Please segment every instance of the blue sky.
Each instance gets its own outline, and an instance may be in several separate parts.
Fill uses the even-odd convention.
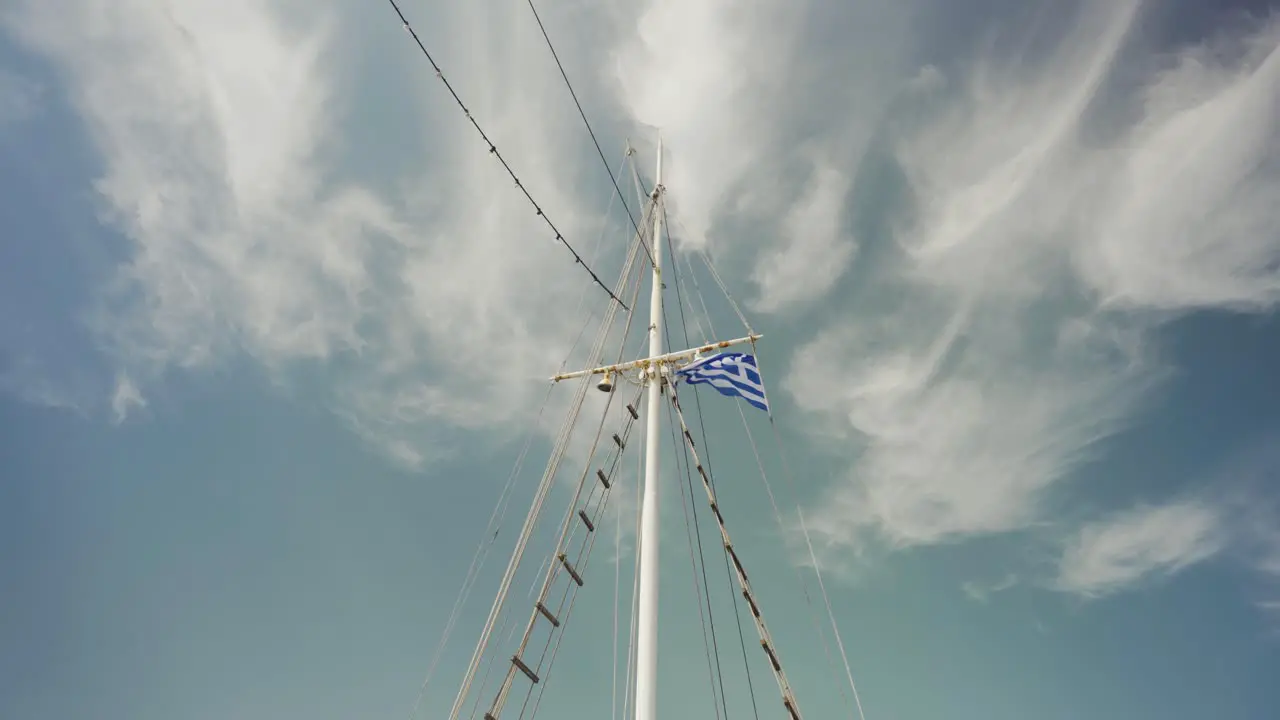
[[[1280,707],[1280,322],[1279,26],[1265,4],[1166,0],[760,2],[540,2],[539,9],[612,165],[630,136],[646,179],[661,128],[673,233],[681,253],[707,252],[765,340],[759,349],[792,475],[788,480],[762,416],[748,416],[788,518],[803,508],[867,718],[1268,718]],[[0,5],[0,717],[11,718],[406,718],[477,544],[554,372],[599,297],[493,161],[383,1],[11,0]],[[556,224],[613,277],[627,228],[610,186],[526,5],[486,0],[402,4],[461,96]],[[777,526],[731,400],[703,396],[723,507],[806,715],[848,716],[801,590],[817,590],[794,521]],[[713,715],[676,492],[667,491],[660,707],[665,715]],[[542,714],[596,718],[610,711],[612,557],[585,590]],[[541,424],[491,556],[417,717],[445,716],[555,431]],[[722,577],[716,614],[732,717],[751,715]],[[747,647],[762,717],[779,709],[759,651]],[[724,302],[711,308],[718,333],[738,332]]]

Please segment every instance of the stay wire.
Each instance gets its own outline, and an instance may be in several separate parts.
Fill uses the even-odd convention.
[[[541,514],[550,485],[557,473],[566,451],[588,387],[590,378],[585,376],[577,387],[567,416],[557,437],[552,453],[519,537],[496,597],[450,712],[450,720],[455,720],[465,701],[491,637],[493,627],[498,617],[503,614],[511,581],[522,560],[530,535]],[[609,335],[608,331],[617,308],[624,305],[610,305],[606,312],[595,344],[589,358],[601,357]],[[634,263],[636,252],[628,253],[627,263],[619,280],[619,293]],[[634,314],[628,313],[628,323]]]
[[[794,568],[798,580],[815,629],[819,636],[832,673],[836,678],[840,694],[851,717],[854,709],[849,707],[848,698],[840,683],[830,648],[813,604],[808,584],[799,570]],[[774,513],[776,522],[780,531],[785,533],[785,524],[762,461],[758,447],[746,419],[745,413],[739,403],[737,409],[751,446],[768,497]],[[795,494],[795,484],[786,461],[776,423],[770,409],[769,420],[779,450],[790,490]],[[861,720],[865,720],[856,686],[854,685],[847,658],[844,658],[845,668]],[[829,613],[834,633],[839,641],[839,628],[834,623],[834,617]],[[824,600],[829,605],[829,601],[822,587]],[[808,543],[807,528],[803,530]],[[758,357],[753,344],[753,353]]]
[[[726,720],[728,716],[727,697],[724,686],[723,671],[715,632],[714,617],[710,596],[710,588],[706,570],[705,555],[701,539],[700,528],[695,503],[693,516],[699,561],[701,569],[703,585],[707,588],[706,601],[717,678],[720,689],[721,701],[724,706]],[[680,291],[678,263],[671,239],[670,228],[667,219],[665,203],[660,203],[660,207],[655,208],[655,212],[662,212],[663,224],[667,229],[667,241],[666,248],[671,259],[672,270],[677,292],[677,302],[679,306],[680,318],[686,347],[690,345],[682,295]],[[664,322],[663,327],[668,349],[672,344],[669,324]],[[691,471],[688,471],[687,476],[692,501],[693,484]],[[657,246],[659,240],[654,238],[656,249],[660,254],[664,248]],[[688,449],[684,448],[684,458],[688,458]],[[729,586],[732,594],[732,585]],[[735,610],[737,605],[735,598]],[[726,564],[728,559],[726,554]]]
[[[535,699],[533,687],[529,692],[518,716],[519,720],[523,720],[530,700],[533,700],[531,719],[536,716],[551,676],[551,670],[555,663],[565,632],[562,630],[555,634],[554,644],[548,639],[551,655],[546,668],[542,669],[542,658],[536,666],[543,677],[543,681],[538,684]],[[592,532],[584,542],[584,546],[580,550],[575,564],[580,572],[585,574],[598,534]],[[568,608],[564,610],[564,600],[561,601],[557,614],[566,626],[572,615],[578,594],[575,588],[566,586],[566,596],[572,590],[572,595],[568,597]],[[597,505],[598,514],[603,516],[611,490],[607,489],[602,492]],[[619,448],[610,467],[610,475],[614,475],[622,460],[626,448]],[[624,442],[629,439],[635,423],[628,422],[624,435]],[[632,404],[638,403],[642,393],[638,391]],[[542,656],[546,656],[546,647]]]
[[[795,575],[800,585],[815,630],[819,637],[826,658],[842,699],[852,718],[853,708],[849,706],[848,696],[840,683],[831,650],[812,600],[808,585],[798,568],[794,568]],[[753,452],[762,481],[774,513],[776,522],[781,533],[785,534],[785,525],[760,455],[759,450],[741,405],[737,403],[737,411]],[[775,433],[775,439],[778,438],[776,427],[772,422],[772,415],[770,410],[770,421]],[[758,358],[758,353],[753,342],[753,354]],[[833,627],[837,635],[839,629]],[[794,494],[794,482],[791,487]],[[854,690],[856,700],[856,686]]]
[[[628,653],[624,676],[626,680],[622,716],[612,720],[617,720],[630,716],[636,689],[636,674],[632,672],[633,666],[638,662],[637,655],[638,616],[639,586],[641,551],[640,542],[643,514],[641,482],[644,474],[643,453],[637,453],[636,477],[634,498],[635,514],[634,535],[636,539],[633,557],[633,569],[629,627]],[[641,427],[641,442],[647,442],[647,427]]]
[[[590,123],[571,83],[540,16],[532,0],[526,1],[535,19],[547,46],[550,51],[583,122],[589,134],[601,161],[608,172],[609,166],[596,135]],[[636,233],[641,235],[639,226],[627,203],[618,183],[610,172],[609,176],[616,192]],[[652,263],[653,255],[647,243],[644,248]]]
[[[410,713],[410,719],[415,718],[446,646],[459,617],[461,609],[472,589],[490,549],[498,537],[495,525],[500,527],[509,498],[509,493],[520,471],[550,397],[550,386],[542,406],[511,471],[494,508],[484,535],[472,559],[462,586],[457,595],[440,640],[434,652],[429,666]]]
[[[853,679],[850,666],[830,604],[815,558],[813,565],[819,581],[819,587],[828,611],[828,615],[840,652],[849,686],[852,690],[858,716],[865,720],[865,716],[858,691]],[[755,443],[744,413],[740,405],[737,409],[752,448],[780,530],[785,530],[783,521]],[[796,574],[801,586],[813,622],[823,646],[828,662],[834,675],[836,671],[834,660],[811,599],[807,584],[797,569]],[[705,265],[722,292],[729,301],[748,332],[751,333],[751,326],[730,294],[711,261],[710,257],[704,250],[701,254]],[[783,464],[789,487],[795,494],[795,483],[782,446],[780,434],[774,416],[770,410],[769,421]],[[811,541],[801,513],[801,527],[812,555]],[[699,287],[698,294],[709,324],[711,323],[710,315]],[[840,686],[840,694],[852,717],[853,708],[849,707],[848,697]],[[754,339],[752,343],[753,354],[758,357]],[[709,479],[714,489],[714,478],[709,474]],[[699,397],[695,390],[695,401]],[[684,227],[677,217],[677,223]],[[696,274],[694,280],[696,288]]]
[[[727,552],[732,553],[742,594],[751,606],[762,649],[769,657],[775,679],[785,707],[793,720],[802,720],[794,694],[777,653],[775,645],[753,593],[751,583],[736,551],[734,551],[732,541],[727,529],[723,515],[720,511],[717,498],[692,442],[692,434],[684,418],[677,394],[673,389],[670,401],[680,419],[681,428],[685,436],[687,447],[700,467],[704,469],[701,475],[708,502],[717,520],[722,539]]]
[[[846,672],[847,677],[854,694],[855,701],[861,720],[865,720],[865,715],[856,686],[853,679],[849,662],[842,639],[839,633],[833,610],[823,582],[820,569],[803,514],[797,507],[797,513],[799,518],[809,554],[823,597],[829,619],[832,625],[836,629],[835,636],[836,640]]]
[[[509,476],[491,516],[484,537],[473,558],[462,587],[459,591],[440,640],[435,651],[410,713],[410,719],[415,718],[432,680],[439,661],[455,627],[462,607],[465,603],[493,544],[496,540],[510,499],[509,493],[522,467],[555,386],[548,383],[546,395]],[[593,260],[599,257],[609,216],[612,210],[612,198],[602,218],[602,228],[592,252]],[[566,367],[590,322],[591,316],[584,322],[560,366],[561,372]],[[583,287],[578,300],[575,315],[579,314],[585,301],[587,288]],[[616,173],[622,173],[631,156],[625,154]]]
[[[696,544],[696,556],[693,526],[696,522],[696,508],[691,495],[686,495],[684,485],[676,484],[680,491],[691,565],[696,602],[698,608],[705,654],[707,659],[714,713],[717,720],[721,718],[721,708],[725,707],[727,716],[727,707],[723,693],[723,682],[720,683],[720,694],[716,692],[716,677],[719,666],[718,652],[714,653],[714,665],[713,658],[714,628],[709,641],[702,589],[706,582],[705,565],[700,538]],[[688,453],[687,446],[680,442],[675,426],[674,410],[668,405],[667,410],[671,438],[675,447],[682,447],[684,452],[676,457],[677,473],[688,474]],[[710,610],[709,587],[705,610]],[[690,520],[690,508],[693,504],[694,520]],[[698,574],[701,566],[703,579],[700,585]]]
[[[733,588],[732,571],[727,551],[722,551],[727,583],[731,595],[734,599],[735,612],[734,616],[737,626],[744,666],[754,717],[759,720],[759,711],[750,670],[750,663],[745,641],[745,634],[742,627],[738,595]],[[673,278],[676,289],[686,347],[690,345],[690,339],[688,335],[688,325],[684,312],[684,302],[681,289],[681,280],[669,229],[665,206],[662,208],[664,224],[668,227],[668,247],[673,260]],[[695,384],[693,391],[697,411],[703,451],[707,458],[706,467],[710,484],[715,491],[715,480],[706,429],[701,405],[699,389]],[[704,564],[704,584],[707,583]],[[692,476],[689,479],[692,490]],[[723,677],[721,683],[723,694]],[[705,300],[703,304],[705,313]]]
[[[407,19],[395,0],[388,1],[401,21],[404,28],[410,35],[432,67],[436,74],[477,132],[487,145],[490,153],[496,157],[516,185],[546,224],[555,235],[555,239],[571,252],[576,263],[582,266],[596,283],[608,294],[610,298],[628,312],[631,310],[600,278],[565,238],[536,201],[463,102]]]
[[[595,455],[615,397],[611,394],[607,401],[601,415],[600,420],[573,498],[565,513],[556,545],[556,554],[566,547],[573,534],[572,529],[573,511],[581,497],[591,462]],[[636,262],[637,246],[631,247],[618,287],[620,293],[628,281],[628,277],[634,270],[636,274],[632,290],[632,302],[634,303],[640,288],[641,264]],[[510,691],[510,680],[515,668],[510,668],[498,692],[498,696],[491,705],[490,715],[499,716],[507,701]],[[603,357],[604,347],[610,334],[608,327],[610,320],[606,320],[601,329],[601,335],[591,355],[591,364],[595,363],[597,358]],[[547,569],[539,597],[539,603],[546,600],[552,583],[559,571],[559,566],[553,565]],[[625,349],[626,336],[634,319],[634,314],[627,314],[617,355],[614,362],[621,362]],[[516,655],[523,655],[532,633],[535,614],[528,624]],[[528,706],[533,692],[531,688],[521,709],[522,717]],[[540,668],[551,641],[548,637],[548,644],[543,651],[543,658],[537,663]],[[564,598],[559,606],[563,610]],[[563,617],[562,622],[567,621],[567,617]],[[574,600],[570,599],[570,607]]]

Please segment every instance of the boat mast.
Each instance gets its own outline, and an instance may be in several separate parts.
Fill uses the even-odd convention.
[[[659,525],[660,420],[664,371],[664,364],[654,361],[646,371],[645,380],[647,384],[645,475],[639,548],[639,568],[635,720],[656,720],[656,693],[659,581]],[[654,222],[651,246],[652,274],[649,333],[649,358],[658,358],[663,355],[663,309],[661,272],[663,217],[661,210],[663,188],[662,179],[663,144],[659,138],[655,186],[652,192]]]
[[[635,720],[656,720],[659,575],[659,490],[661,423],[664,383],[672,383],[674,369],[705,352],[718,352],[732,346],[755,342],[762,337],[755,332],[738,338],[673,352],[664,351],[662,257],[664,224],[662,170],[663,144],[659,138],[656,182],[650,197],[653,224],[649,255],[653,259],[649,333],[649,354],[647,358],[555,375],[551,381],[557,382],[589,376],[604,376],[597,388],[606,392],[613,392],[612,376],[638,371],[647,391],[644,488],[641,506],[641,525],[638,545],[639,567],[637,592],[638,598],[635,675]],[[741,582],[745,584],[745,575],[740,575]]]

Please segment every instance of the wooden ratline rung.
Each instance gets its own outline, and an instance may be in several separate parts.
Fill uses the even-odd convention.
[[[625,448],[625,443],[620,436],[616,433],[612,434],[612,438],[620,450],[621,449]]]
[[[548,608],[540,601],[535,604],[536,610],[546,618],[551,623],[553,627],[558,628],[560,627],[560,622],[556,616],[552,614]]]
[[[781,665],[773,649],[767,640],[761,640],[761,646],[767,654],[775,672],[781,672]]]
[[[561,553],[558,557],[566,571],[578,586],[581,587],[585,584],[583,580],[576,570],[568,560],[566,554]]]
[[[579,509],[578,515],[582,522],[589,532],[594,532],[595,527],[585,512],[585,510]]]
[[[638,420],[639,418],[638,412],[633,404],[627,404],[626,408],[633,418],[633,419]]]
[[[528,677],[535,686],[540,682],[539,678],[521,659],[518,655],[512,657],[512,661],[513,665]]]
[[[727,542],[725,544],[725,548],[728,553],[735,568],[739,573],[745,584],[747,584],[747,575],[745,569],[739,559],[732,545]]]
[[[603,470],[598,468],[597,473],[599,480],[606,490],[612,487],[608,477]]]
[[[746,601],[755,620],[761,647],[768,657],[782,692],[782,700],[791,720],[801,720],[801,716],[782,669],[781,663],[773,647],[763,620],[762,614],[751,591],[748,577],[744,567],[731,541],[710,481],[710,476],[698,457],[694,441],[688,426],[685,422],[678,400],[673,393],[671,399],[672,404],[678,414],[682,431],[693,455],[693,461],[707,491],[707,495],[710,506],[717,519],[722,537],[723,546],[737,573],[742,596]]]

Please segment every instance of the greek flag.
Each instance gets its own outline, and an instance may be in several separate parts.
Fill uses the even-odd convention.
[[[690,384],[709,384],[723,395],[742,398],[754,407],[769,412],[767,400],[755,356],[744,353],[732,352],[720,353],[700,359],[676,371],[675,375]]]

